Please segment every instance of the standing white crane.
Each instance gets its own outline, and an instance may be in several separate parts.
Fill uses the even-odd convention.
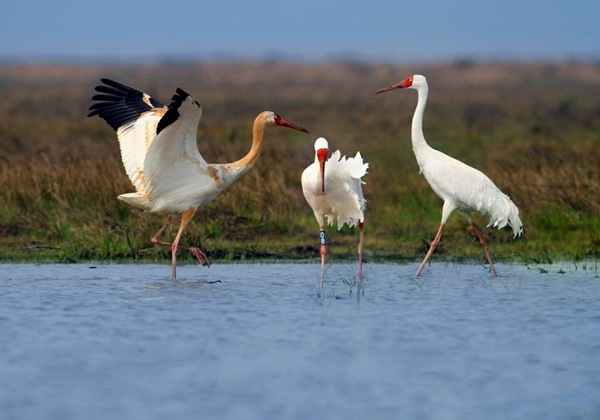
[[[266,111],[259,114],[254,121],[252,146],[249,152],[238,161],[223,164],[207,163],[199,152],[196,140],[197,129],[202,113],[201,105],[184,91],[178,88],[168,107],[144,93],[109,79],[100,79],[105,84],[96,87],[97,94],[91,98],[97,102],[90,107],[89,117],[96,115],[104,119],[117,133],[123,163],[127,174],[136,189],[135,193],[121,194],[118,198],[135,207],[154,213],[168,215],[166,222],[150,241],[155,245],[170,247],[172,256],[172,279],[176,281],[176,255],[178,248],[190,251],[202,265],[210,265],[208,258],[199,248],[179,245],[181,235],[198,208],[209,202],[233,183],[253,166],[260,154],[265,127],[276,125],[305,132],[309,131],[282,118],[274,112]],[[171,243],[160,241],[161,234],[177,215],[181,215],[181,222],[175,240]]]
[[[496,272],[484,237],[480,230],[473,221],[469,213],[473,211],[477,211],[484,215],[489,213],[490,219],[488,226],[493,226],[501,229],[508,225],[512,228],[514,237],[522,235],[523,229],[518,209],[508,196],[501,192],[491,180],[483,173],[445,154],[430,147],[427,143],[423,134],[423,117],[428,95],[428,85],[425,77],[421,75],[413,75],[396,84],[377,90],[377,94],[401,88],[409,88],[417,90],[418,96],[418,101],[412,121],[411,134],[413,150],[421,172],[436,194],[444,201],[440,226],[416,275],[420,275],[426,263],[439,243],[442,236],[443,229],[451,213],[456,210],[469,222],[485,252],[492,274],[496,277]]]
[[[303,171],[301,179],[302,187],[305,198],[313,210],[316,219],[320,227],[321,280],[323,280],[325,259],[327,251],[326,244],[325,217],[329,225],[333,225],[336,218],[339,231],[346,223],[350,228],[358,225],[359,231],[358,253],[359,265],[359,279],[363,279],[362,263],[364,230],[364,212],[366,205],[362,190],[362,177],[367,174],[368,163],[364,163],[361,155],[358,151],[354,158],[342,157],[339,150],[335,151],[328,160],[327,156],[329,151],[327,139],[320,137],[315,142],[315,161]]]

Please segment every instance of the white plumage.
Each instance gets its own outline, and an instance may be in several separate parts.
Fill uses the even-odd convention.
[[[434,240],[431,244],[428,252],[417,273],[418,276],[441,239],[444,226],[452,212],[456,210],[469,222],[479,239],[489,261],[492,274],[497,275],[484,238],[479,229],[472,220],[469,213],[473,211],[477,211],[484,215],[489,215],[490,219],[488,226],[493,226],[501,229],[508,225],[512,229],[514,237],[521,235],[523,231],[522,223],[519,217],[519,210],[506,194],[502,193],[490,179],[480,171],[467,165],[460,161],[430,147],[424,138],[422,125],[423,117],[428,95],[428,85],[425,77],[421,75],[413,75],[398,83],[382,89],[375,93],[381,93],[400,88],[411,88],[418,91],[418,101],[412,122],[411,133],[413,150],[421,173],[427,180],[434,191],[444,202],[440,227]]]
[[[325,218],[330,226],[337,222],[338,231],[345,223],[350,227],[359,226],[359,243],[358,247],[359,261],[359,277],[362,278],[362,258],[364,223],[364,213],[366,205],[362,190],[363,182],[361,178],[367,174],[368,164],[363,162],[363,159],[359,151],[354,157],[346,158],[337,150],[326,160],[328,152],[328,141],[320,136],[315,143],[315,161],[303,171],[301,181],[304,195],[313,211],[321,230],[321,278],[323,274],[326,251],[325,226]]]
[[[276,125],[291,128],[305,132],[309,131],[285,120],[273,112],[265,111],[259,114],[254,121],[252,147],[245,157],[235,162],[222,164],[210,164],[205,161],[198,150],[196,139],[197,128],[202,115],[200,104],[184,91],[178,88],[168,107],[144,93],[109,79],[101,79],[104,84],[96,87],[97,94],[92,99],[98,101],[90,107],[89,116],[97,115],[106,120],[111,127],[116,130],[120,145],[121,155],[125,170],[137,192],[118,195],[120,199],[131,205],[153,213],[168,215],[167,222],[152,238],[152,244],[171,247],[172,257],[172,278],[176,280],[176,253],[178,249],[186,249],[193,253],[201,264],[208,265],[210,261],[199,248],[179,245],[181,234],[197,210],[213,199],[252,167],[260,154],[265,127]],[[181,214],[181,224],[173,243],[161,242],[160,237],[175,215]]]

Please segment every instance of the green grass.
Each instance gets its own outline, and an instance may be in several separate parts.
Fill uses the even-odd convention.
[[[363,190],[367,199],[365,256],[370,261],[419,261],[440,224],[441,203],[420,174],[410,146],[410,123],[416,102],[415,91],[401,91],[375,96],[374,91],[416,72],[428,76],[431,95],[425,115],[425,134],[430,145],[482,170],[519,206],[526,235],[513,241],[510,232],[484,228],[495,260],[519,262],[598,259],[600,250],[600,73],[595,63],[444,63],[403,67],[382,63],[355,63],[216,62],[134,66],[120,65],[90,66],[61,64],[0,66],[0,188],[0,261],[168,261],[168,249],[151,246],[150,237],[163,225],[164,217],[143,213],[116,199],[116,195],[133,190],[121,165],[115,133],[100,118],[84,118],[99,77],[110,77],[145,90],[166,103],[178,85],[201,101],[205,112],[198,131],[199,148],[208,162],[228,162],[243,156],[250,146],[250,126],[257,113],[268,108],[311,130],[311,136],[289,130],[268,129],[259,163],[235,185],[197,213],[181,241],[202,247],[213,261],[300,260],[318,258],[318,227],[300,189],[300,173],[313,159],[313,142],[318,135],[328,138],[331,147],[351,156],[359,149],[370,167]],[[434,258],[448,261],[483,260],[483,252],[463,219],[457,213],[451,217]],[[337,259],[355,259],[357,235],[352,229],[329,229],[330,256]],[[194,261],[188,253],[180,253],[181,261]],[[476,216],[478,224],[485,226],[488,219]],[[175,235],[175,226],[166,235]]]

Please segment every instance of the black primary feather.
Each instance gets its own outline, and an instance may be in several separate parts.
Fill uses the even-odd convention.
[[[179,108],[185,99],[191,95],[179,88],[177,88],[175,93],[172,97],[167,111],[163,117],[162,117],[157,126],[157,135],[164,129],[176,121],[179,117]]]
[[[97,115],[102,118],[116,131],[119,127],[137,120],[142,113],[152,109],[165,106],[161,102],[152,98],[149,98],[150,105],[144,101],[144,93],[115,81],[105,78],[100,79],[105,85],[96,86],[95,90],[100,93],[93,96],[92,100],[98,101],[89,108],[90,112],[88,118]]]

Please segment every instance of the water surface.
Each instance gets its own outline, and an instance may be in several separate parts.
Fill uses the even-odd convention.
[[[170,281],[170,265],[141,265],[91,264],[56,265],[2,264],[0,270],[0,419],[68,419],[145,418],[261,419],[444,418],[550,419],[554,418],[600,418],[600,277],[597,263],[538,265],[497,265],[499,276],[495,279],[480,265],[454,265],[435,262],[419,278],[413,277],[418,264],[366,264],[364,291],[359,293],[353,264],[329,264],[322,293],[318,286],[318,264],[215,264],[208,269],[194,265],[179,266],[180,283]]]

